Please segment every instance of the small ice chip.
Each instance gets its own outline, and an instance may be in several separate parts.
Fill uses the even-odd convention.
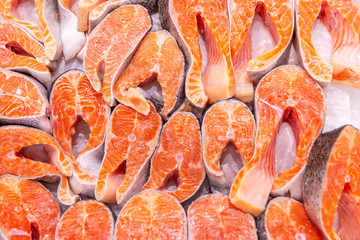
[[[131,142],[137,141],[136,140],[136,136],[133,134],[132,134],[128,136],[128,140]]]

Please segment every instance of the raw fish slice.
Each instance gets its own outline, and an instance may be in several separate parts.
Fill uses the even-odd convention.
[[[249,163],[241,169],[234,182],[231,189],[230,196],[231,202],[236,206],[244,211],[256,216],[263,211],[271,189],[273,195],[289,195],[297,199],[302,200],[301,185],[302,187],[303,174],[311,146],[321,131],[325,117],[325,108],[323,92],[318,84],[303,70],[295,66],[288,65],[276,68],[265,76],[258,85],[255,94],[255,101],[257,125],[257,130],[255,142],[255,151],[253,156]],[[297,152],[294,163],[292,167],[275,175],[275,153],[276,137],[282,122],[288,122],[292,128],[297,145]]]
[[[37,41],[44,42],[43,30],[42,26],[38,25],[38,23],[31,22],[27,21],[21,19],[20,14],[18,7],[21,2],[23,2],[24,1],[14,0],[0,0],[0,12],[3,18],[4,18],[22,27],[28,31]],[[32,11],[29,8],[28,11]]]
[[[6,175],[0,177],[0,239],[11,239],[32,240],[36,239],[41,240],[53,240],[55,236],[56,225],[60,217],[60,209],[52,195],[47,189],[40,184],[34,181],[19,178],[14,176]]]
[[[0,55],[1,59],[0,63],[0,67],[30,74],[31,75],[38,80],[48,89],[51,87],[51,75],[47,66],[50,62],[48,58],[45,55],[44,47],[23,29],[9,22],[0,19]]]
[[[150,177],[143,189],[155,189],[163,191],[175,197],[179,202],[183,202],[192,196],[200,187],[205,177],[205,171],[202,160],[201,139],[199,125],[197,119],[192,113],[184,112],[178,112],[173,114],[163,128],[159,145],[151,161]]]
[[[151,32],[145,37],[135,54],[130,64],[117,81],[114,90],[116,99],[122,103],[133,108],[143,114],[149,114],[150,106],[145,98],[136,87],[139,85],[155,78],[160,84],[164,101],[164,106],[161,112],[164,119],[167,119],[170,113],[174,110],[175,106],[179,101],[183,86],[184,68],[184,58],[173,37],[167,32],[167,31],[161,30],[163,31]]]
[[[73,0],[58,0],[58,6],[60,26],[60,35],[63,48],[63,52],[65,60],[68,60],[76,56],[78,52],[82,49],[86,41],[86,37],[84,33],[77,31],[77,16],[71,9],[72,5],[76,2]]]
[[[15,0],[1,0],[0,5],[3,5],[0,8],[1,14],[7,19],[14,22],[20,26],[24,27],[31,34],[39,41],[43,42],[45,46],[45,54],[50,60],[54,60],[58,59],[61,55],[62,51],[62,46],[60,38],[59,22],[57,8],[57,0],[35,0],[35,5],[37,17],[41,24],[41,26],[34,23],[23,21],[19,18],[19,13],[17,7],[19,1]]]
[[[85,239],[90,240],[111,240],[113,235],[113,228],[114,222],[112,214],[108,208],[103,204],[99,202],[92,200],[79,202],[67,209],[65,213],[62,216],[57,226],[56,231],[56,235],[55,240]]]
[[[158,141],[162,125],[162,121],[153,104],[149,101],[150,107],[150,111],[148,115],[142,115],[135,110],[122,104],[118,105],[113,112],[110,121],[110,125],[107,135],[105,145],[105,154],[97,181],[96,190],[96,198],[100,201],[107,203],[116,203],[123,206],[129,198],[139,192],[145,183],[148,176],[149,162]]]
[[[304,203],[307,213],[314,223],[322,232],[327,239],[341,239],[345,240],[352,239],[357,239],[360,234],[360,183],[359,179],[360,169],[360,135],[359,130],[349,125],[345,126],[323,134],[316,140],[311,150],[305,172],[304,179]],[[339,216],[336,224],[336,215]]]
[[[36,11],[39,20],[40,20],[43,30],[43,37],[45,49],[45,55],[51,60],[56,60],[61,57],[62,53],[62,45],[60,33],[59,19],[58,6],[57,0],[35,0]]]
[[[13,125],[0,127],[0,176],[6,174],[10,174],[29,179],[38,179],[49,182],[53,182],[60,178],[60,183],[58,188],[57,195],[61,203],[68,205],[75,203],[79,197],[73,194],[69,186],[67,177],[72,176],[72,167],[71,163],[66,157],[61,147],[53,137],[37,129]]]
[[[115,82],[123,71],[141,41],[151,27],[151,19],[146,9],[139,5],[129,5],[118,8],[107,16],[91,33],[85,46],[84,67],[87,76],[96,91],[103,92],[103,96],[108,105],[113,106],[116,104],[113,91]]]
[[[121,6],[132,4],[139,4],[145,7],[150,13],[157,12],[157,0],[79,0],[79,16],[78,25],[79,31],[86,31],[91,32],[99,23],[105,16],[117,8]]]
[[[360,21],[359,17],[360,11],[360,6],[358,1],[354,0],[348,0],[344,1],[336,0],[312,0],[310,1],[298,0],[296,9],[297,21],[297,40],[296,42],[299,54],[301,58],[301,62],[304,67],[315,80],[324,85],[331,81],[353,87],[360,87],[360,31],[359,27]],[[319,54],[315,49],[311,41],[313,26],[316,19],[320,19],[329,32],[332,39],[332,55],[329,63],[319,56]]]
[[[105,134],[110,114],[110,109],[103,99],[101,94],[95,91],[84,73],[78,70],[70,70],[59,77],[52,90],[50,101],[51,101],[52,114],[51,118],[54,126],[54,136],[63,148],[65,153],[72,161],[74,168],[73,176],[70,179],[72,189],[78,194],[82,193],[93,197],[96,183],[97,176],[100,170],[101,161],[104,153]],[[73,146],[73,137],[81,120],[85,121],[90,130],[89,137],[85,147],[75,157]]]
[[[218,193],[206,195],[199,198],[191,204],[188,210],[189,240],[215,239],[222,239],[257,240],[257,233],[254,218],[249,214],[243,212],[232,205],[228,196]]]
[[[32,126],[43,130],[50,134],[52,133],[52,126],[49,118],[51,110],[47,98],[47,91],[39,82],[25,75],[17,73],[4,69],[0,69],[0,124],[22,124]]]
[[[160,18],[164,27],[170,31],[177,40],[184,53],[188,67],[185,82],[185,90],[186,96],[192,104],[198,107],[204,108],[209,100],[210,103],[223,99],[229,98],[234,95],[235,87],[235,78],[231,60],[230,37],[230,32],[226,0],[192,0],[186,1],[164,0],[159,0],[159,6]],[[199,38],[199,31],[205,39],[208,61],[204,73],[202,73],[202,53],[200,49]]]
[[[229,7],[231,27],[231,52],[236,81],[236,89],[235,96],[240,100],[248,102],[253,100],[253,95],[254,91],[252,81],[257,81],[268,72],[275,67],[286,63],[287,58],[290,50],[294,28],[294,5],[293,0],[276,1],[274,0],[230,0]],[[252,56],[251,51],[251,26],[256,12],[259,14],[269,29],[276,46],[269,51],[257,57]]]
[[[324,239],[321,233],[310,220],[307,214],[303,205],[299,202],[295,200],[290,198],[279,197],[270,201],[267,206],[265,211],[260,216],[257,220],[257,224],[259,229],[259,240],[282,239],[296,239],[319,240]]]
[[[221,166],[220,158],[221,158],[229,144],[233,144],[242,157],[235,160],[245,164],[250,160],[254,152],[255,136],[255,121],[253,115],[245,104],[236,100],[224,100],[215,104],[209,108],[204,116],[202,126],[202,145],[204,162],[211,186],[214,187],[220,191],[228,194],[232,183],[234,179],[229,179],[229,175],[227,175],[225,167]],[[236,176],[237,172],[234,173]]]
[[[152,190],[146,190],[138,194],[128,201],[121,211],[117,220],[115,227],[115,231],[114,240],[127,239],[156,239],[160,240],[175,239],[181,239],[185,240],[187,235],[186,220],[185,212],[177,200],[173,197],[160,191]]]

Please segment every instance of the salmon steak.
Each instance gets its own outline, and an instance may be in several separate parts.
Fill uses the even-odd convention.
[[[199,125],[197,119],[192,113],[186,112],[177,112],[171,116],[164,126],[161,135],[159,145],[151,161],[150,177],[143,189],[155,189],[163,191],[175,197],[180,203],[194,195],[201,185],[205,177],[205,171],[202,160],[201,141]]]
[[[148,177],[149,166],[149,162],[158,141],[162,125],[162,121],[153,104],[149,101],[150,111],[148,115],[144,115],[129,107],[122,104],[118,105],[114,110],[110,119],[110,124],[107,135],[105,145],[105,153],[97,180],[96,191],[96,198],[105,203],[116,203],[121,206],[134,195],[139,192],[145,183]]]
[[[161,87],[164,104],[161,114],[165,120],[174,109],[176,105],[180,105],[180,100],[182,93],[184,73],[184,59],[182,53],[173,37],[165,30],[155,32],[151,32],[144,38],[127,68],[117,81],[114,90],[116,99],[121,103],[131,107],[143,114],[149,114],[150,106],[145,98],[136,87],[140,85],[156,78]]]
[[[187,235],[186,218],[185,211],[175,198],[165,193],[155,190],[147,190],[142,192],[130,199],[122,209],[115,224],[115,229],[114,240],[126,239],[156,239],[160,240],[173,239],[181,239],[185,240]]]
[[[296,0],[296,40],[295,44],[303,67],[311,76],[321,84],[325,85],[332,81],[333,82],[359,88],[360,86],[360,61],[358,57],[360,53],[360,31],[359,27],[360,21],[359,17],[360,11],[360,3],[356,0],[348,0],[344,1],[340,0]],[[331,59],[328,60],[321,57],[319,52],[317,52],[311,41],[313,33],[313,26],[316,20],[320,20],[330,34],[332,40]]]
[[[129,5],[118,8],[111,13],[93,30],[89,36],[85,46],[84,65],[85,72],[95,90],[103,93],[104,100],[111,106],[115,105],[116,101],[113,93],[115,82],[123,71],[141,41],[152,26],[150,17],[147,10],[140,5]]]
[[[57,196],[62,204],[69,205],[75,203],[79,197],[73,193],[69,186],[67,177],[72,176],[72,167],[71,163],[66,157],[61,147],[53,137],[46,133],[37,129],[12,125],[0,127],[0,175],[9,174],[19,176],[28,179],[37,179],[49,182],[54,182],[58,179],[60,179],[60,183],[58,187]]]
[[[86,31],[91,32],[101,21],[104,17],[117,8],[121,6],[132,4],[140,4],[146,8],[150,13],[157,12],[157,0],[79,0],[78,6],[79,10],[78,17],[78,30],[84,32]]]
[[[46,56],[44,47],[39,42],[23,29],[14,24],[4,20],[0,19],[0,55],[1,59],[0,63],[0,67],[29,74],[39,81],[48,89],[51,87],[51,73],[47,66],[51,62]]]
[[[245,104],[236,100],[223,100],[211,106],[207,111],[204,116],[202,124],[202,148],[204,161],[207,174],[211,186],[227,194],[229,193],[231,185],[239,169],[228,168],[221,162],[221,158],[226,148],[230,145],[234,145],[237,151],[242,156],[235,160],[244,165],[250,160],[254,152],[255,138],[255,123],[254,116]]]
[[[231,30],[231,55],[235,74],[236,86],[235,97],[243,101],[248,102],[252,101],[254,92],[253,81],[257,82],[262,77],[268,72],[277,66],[285,64],[290,51],[294,27],[294,5],[293,0],[275,1],[277,0],[229,0],[229,11]],[[269,31],[275,43],[275,47],[263,54],[257,57],[253,57],[251,51],[252,47],[251,40],[251,36],[252,32],[251,28],[255,14],[259,14]]]
[[[83,47],[86,41],[86,37],[84,33],[77,30],[77,20],[78,22],[77,14],[73,10],[76,1],[72,0],[58,0],[58,8],[59,18],[60,34],[63,50],[64,60],[68,60],[76,56]],[[71,42],[71,44],[68,43]]]
[[[205,195],[200,197],[191,204],[188,210],[188,218],[189,240],[215,239],[220,239],[229,240],[233,239],[246,240],[257,240],[257,235],[254,218],[249,214],[243,212],[231,204],[229,197],[219,193]]]
[[[47,91],[41,84],[32,78],[25,75],[4,69],[0,69],[0,124],[20,124],[27,125],[39,128],[48,133],[52,133],[52,126],[49,118],[51,110],[47,98]]]
[[[55,230],[60,217],[60,210],[58,205],[50,192],[44,187],[41,184],[31,180],[22,179],[14,176],[5,175],[0,177],[0,239],[12,240],[14,239],[31,240],[35,239],[44,240],[53,240],[55,237]]]
[[[57,0],[34,0],[36,10],[37,20],[40,24],[35,23],[22,20],[19,15],[18,5],[22,1],[12,0],[0,0],[0,12],[4,18],[13,22],[27,30],[27,31],[39,41],[44,43],[45,47],[45,55],[51,60],[56,60],[61,56],[62,52],[62,45],[60,37],[60,32],[59,23],[57,9]]]
[[[52,89],[50,100],[52,112],[51,117],[54,128],[54,137],[59,142],[65,153],[71,159],[74,168],[73,175],[70,179],[72,189],[78,194],[82,193],[90,196],[94,196],[95,187],[104,151],[105,135],[110,114],[110,109],[103,99],[102,94],[95,91],[86,76],[84,72],[77,70],[70,70],[61,75],[56,81]],[[82,150],[75,155],[74,142],[74,138],[82,121],[87,125],[90,131],[86,145]]]
[[[306,168],[304,178],[304,203],[307,213],[314,223],[322,232],[327,239],[344,239],[342,240],[357,239],[360,235],[360,184],[359,180],[360,158],[359,154],[360,142],[360,135],[359,130],[350,125],[346,125],[332,131],[320,135],[313,145]]]
[[[265,76],[258,85],[255,94],[255,113],[257,121],[257,126],[254,155],[250,160],[239,172],[233,183],[230,194],[231,202],[237,207],[255,216],[259,215],[263,211],[271,190],[274,196],[286,195],[302,200],[302,184],[305,167],[310,150],[313,143],[322,130],[325,117],[325,106],[323,93],[319,85],[303,70],[295,66],[286,65],[276,68]],[[293,165],[288,169],[278,173],[275,172],[275,155],[276,137],[280,127],[283,122],[287,122],[291,126],[295,139],[297,148],[295,159],[285,159],[282,161],[293,161]]]
[[[188,100],[196,107],[204,108],[208,102],[212,103],[222,99],[230,98],[234,95],[235,89],[235,78],[231,59],[230,38],[230,30],[228,17],[227,4],[227,0],[192,0],[186,1],[164,0],[159,0],[159,8],[160,18],[164,27],[170,31],[177,40],[185,56],[187,64],[187,71],[185,81],[185,93]],[[201,51],[199,40],[199,32],[205,41],[206,49],[208,60],[204,71],[202,71],[202,61],[204,52]]]
[[[259,229],[259,240],[268,240],[272,239],[276,240],[287,239],[297,239],[320,240],[324,239],[321,233],[316,227],[310,220],[307,214],[303,205],[299,202],[293,199],[289,198],[282,197],[278,197],[270,201],[267,206],[265,211],[261,214],[257,220],[257,224]]]
[[[112,214],[108,208],[103,204],[94,200],[89,200],[85,201],[81,201],[72,206],[66,210],[59,221],[57,225],[56,230],[55,240],[85,239],[92,240],[111,240],[113,235],[113,228],[114,222]]]

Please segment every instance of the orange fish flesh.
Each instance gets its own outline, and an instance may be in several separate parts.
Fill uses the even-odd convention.
[[[221,165],[220,159],[229,144],[233,144],[241,155],[241,158],[237,160],[245,165],[251,158],[254,152],[255,138],[255,123],[254,116],[245,104],[236,100],[223,100],[211,106],[204,115],[202,126],[202,148],[204,161],[210,184],[220,191],[228,194],[232,183],[234,179],[229,179]]]
[[[314,79],[323,85],[327,85],[331,81],[353,87],[360,88],[360,62],[358,57],[360,53],[360,31],[359,27],[360,21],[359,17],[360,13],[360,3],[356,0],[296,0],[296,39],[295,43],[297,48],[302,65]],[[327,29],[332,39],[332,54],[330,62],[324,60],[315,49],[311,41],[313,26],[316,19],[319,19]]]
[[[85,47],[84,66],[85,72],[95,90],[99,92],[103,92],[104,99],[110,106],[114,106],[116,102],[114,96],[114,86],[115,82],[126,67],[127,63],[130,59],[143,38],[151,27],[151,19],[146,9],[139,5],[129,5],[118,8],[111,13],[93,30],[89,36]]]
[[[116,82],[114,92],[117,100],[122,103],[133,108],[143,114],[149,114],[150,106],[144,97],[136,87],[141,84],[154,79],[155,78],[159,83],[161,87],[164,104],[161,114],[165,120],[174,109],[176,105],[179,105],[179,99],[182,93],[184,72],[184,59],[182,54],[174,39],[167,31],[162,30],[155,32],[151,32],[144,38],[126,70],[124,72]]]
[[[4,69],[0,69],[0,123],[5,124],[20,124],[27,125],[39,128],[48,133],[52,133],[52,125],[48,117],[50,116],[50,105],[47,99],[47,91],[41,84],[32,78],[25,75]]]
[[[155,189],[163,191],[175,197],[178,201],[183,202],[192,196],[200,187],[205,177],[205,171],[202,160],[201,141],[199,125],[197,118],[192,113],[186,112],[178,112],[173,114],[163,128],[159,145],[151,161],[151,169],[149,179],[143,189]]]
[[[173,197],[165,193],[154,190],[147,190],[142,192],[130,199],[122,209],[116,222],[115,229],[114,240],[129,239],[156,239],[160,240],[175,239],[181,239],[185,240],[187,235],[186,220],[186,214],[179,202]]]
[[[28,179],[38,179],[49,182],[54,182],[58,179],[60,179],[60,183],[58,188],[57,195],[61,203],[68,205],[75,203],[79,197],[73,193],[69,186],[67,177],[72,176],[72,167],[71,163],[66,157],[61,147],[53,137],[46,133],[40,130],[28,127],[12,125],[0,127],[0,175],[9,174],[19,176]]]
[[[67,209],[61,217],[57,226],[56,231],[56,235],[55,240],[85,239],[90,240],[111,240],[113,235],[113,228],[114,222],[112,214],[108,208],[103,204],[99,202],[92,200],[88,200],[86,201],[81,201]]]
[[[295,239],[320,240],[324,239],[320,231],[316,227],[310,220],[307,214],[303,205],[299,202],[293,199],[289,198],[282,197],[278,197],[270,201],[267,206],[263,214],[261,214],[257,221],[257,223],[259,230],[259,239],[272,239],[276,240],[289,239]]]
[[[359,153],[360,149],[360,135],[359,130],[349,124],[332,131],[320,135],[314,144],[310,154],[304,177],[304,203],[307,213],[314,223],[322,232],[327,239],[344,239],[342,240],[357,239],[360,235],[360,183],[359,179],[360,159]],[[338,214],[338,223],[334,220]]]
[[[200,197],[191,204],[188,210],[189,240],[212,239],[222,239],[257,240],[257,235],[254,218],[249,214],[243,212],[232,205],[228,196],[218,193],[206,195]]]
[[[39,81],[48,89],[51,87],[51,74],[47,66],[50,62],[46,56],[44,47],[31,36],[31,35],[21,28],[10,22],[0,19],[0,57],[1,55],[0,67],[29,74]]]
[[[254,154],[250,161],[239,172],[231,188],[230,197],[232,203],[236,206],[244,211],[257,216],[264,210],[270,191],[275,195],[282,195],[287,194],[298,199],[302,199],[302,184],[303,174],[311,146],[321,132],[325,117],[325,106],[323,93],[319,85],[303,70],[295,66],[288,65],[279,67],[270,72],[262,79],[257,87],[255,94],[255,101],[257,125]],[[292,128],[295,138],[297,147],[297,151],[294,165],[289,169],[275,175],[275,154],[276,136],[280,127],[282,122],[288,122]]]
[[[285,63],[289,54],[294,28],[294,5],[293,0],[285,0],[281,1],[271,0],[229,0],[229,12],[231,28],[231,53],[234,69],[236,81],[236,89],[235,96],[239,99],[246,102],[252,101],[254,92],[253,81],[257,82],[264,75],[275,67]],[[251,26],[256,13],[260,15],[268,28],[276,45],[275,47],[262,55],[255,58],[252,57],[251,48]]]
[[[231,60],[230,37],[230,32],[226,0],[190,0],[186,1],[164,0],[159,0],[159,12],[162,23],[173,35],[177,40],[184,53],[187,64],[187,71],[185,81],[185,92],[186,96],[193,105],[197,107],[204,108],[208,101],[212,103],[222,99],[230,98],[234,95],[235,89],[235,78]],[[208,57],[208,61],[203,74],[202,72],[202,60],[203,54],[200,49],[199,38],[199,32],[205,40]]]
[[[53,240],[55,236],[56,225],[60,217],[60,209],[52,195],[47,189],[40,184],[34,181],[23,179],[14,176],[6,175],[0,177],[0,239],[16,240],[14,239],[31,240],[35,239],[42,240]]]
[[[74,169],[73,175],[70,179],[72,189],[78,194],[82,193],[93,197],[98,173],[99,172],[102,158],[106,131],[110,114],[110,109],[103,99],[102,94],[95,91],[83,71],[75,70],[70,70],[61,75],[56,81],[52,89],[50,100],[51,102],[52,113],[51,117],[54,128],[54,136],[63,148],[65,153],[72,161]],[[84,149],[75,156],[73,154],[73,137],[76,132],[76,128],[81,120],[86,122],[90,130],[88,141]]]
[[[116,203],[122,206],[132,196],[140,191],[146,181],[148,176],[149,162],[158,141],[162,124],[161,117],[157,112],[153,104],[149,101],[150,111],[148,115],[144,115],[131,108],[121,104],[116,107],[112,114],[105,144],[105,153],[97,180],[96,191],[96,198],[100,201],[107,203]]]

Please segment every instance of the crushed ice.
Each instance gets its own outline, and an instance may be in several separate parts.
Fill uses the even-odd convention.
[[[251,29],[251,33],[252,55],[252,59],[262,55],[275,47],[275,44],[273,39],[269,31],[259,14],[255,14],[252,24]]]
[[[140,87],[138,87],[138,89],[143,96],[148,99],[151,99],[157,106],[157,104],[162,106],[164,105],[164,101],[162,96],[162,92],[160,84],[156,80],[152,80],[152,81]]]
[[[222,155],[220,160],[220,164],[224,173],[226,179],[229,184],[230,185],[231,185],[242,166],[243,165],[241,161],[240,155],[237,150],[234,144],[228,144]]]
[[[75,157],[86,147],[90,134],[90,129],[87,123],[81,118],[81,119],[76,126],[76,131],[72,139],[72,152]]]
[[[62,57],[54,63],[56,63],[56,67],[55,65],[54,70],[52,73],[52,75],[53,81],[59,77],[60,75],[69,70],[72,69],[84,70],[83,63],[83,61],[75,57],[66,61],[65,62],[64,57]]]
[[[154,13],[156,14],[152,14],[151,17],[152,21],[152,25],[151,32],[158,31],[158,30],[162,30],[160,18],[159,20],[159,13]]]
[[[326,132],[342,126],[346,124],[352,124],[355,128],[360,128],[360,105],[358,104],[360,101],[360,89],[353,88],[338,84],[331,83],[323,89],[325,99],[326,111],[325,123],[324,127],[323,132]]]
[[[291,45],[293,46],[291,46],[289,55],[287,64],[289,65],[293,65],[300,66],[300,65],[297,52],[296,51],[293,44]]]
[[[322,22],[318,19],[316,19],[315,23],[314,23],[312,32],[311,41],[318,55],[322,58],[328,63],[331,63],[332,49],[332,39],[329,32],[328,31]]]
[[[206,44],[204,39],[202,35],[200,34],[200,30],[198,36],[199,39],[200,49],[202,56],[202,66],[201,73],[204,74],[208,60],[208,56],[206,48]]]
[[[289,169],[294,166],[296,153],[296,144],[294,135],[291,126],[286,122],[280,126],[280,128],[278,134],[276,138],[275,155],[275,174],[277,174],[284,171]]]

